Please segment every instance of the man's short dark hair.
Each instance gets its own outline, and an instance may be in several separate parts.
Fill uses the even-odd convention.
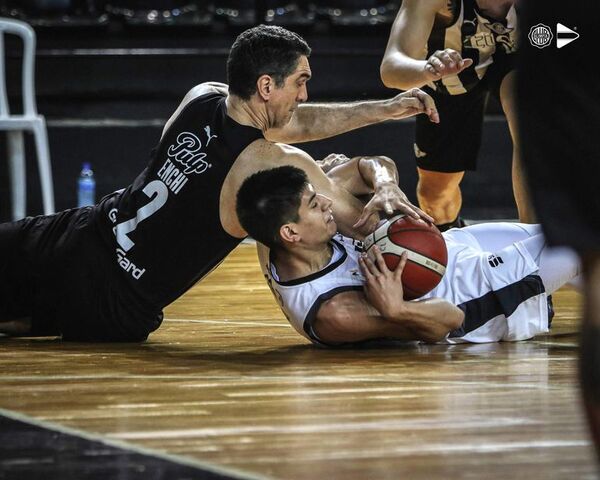
[[[230,51],[227,63],[227,76],[229,87],[229,92],[245,100],[249,99],[256,91],[256,82],[261,75],[267,74],[273,77],[277,87],[283,86],[285,80],[296,68],[301,56],[310,56],[311,50],[307,43],[298,35],[279,26],[272,26],[260,25],[242,32],[236,39]]]
[[[300,220],[298,212],[303,192],[308,184],[308,179],[304,171],[292,166],[284,166],[258,172],[250,176],[244,181],[237,194],[236,211],[241,225],[248,233],[252,237],[270,248],[276,248],[282,245],[279,231],[282,225]]]

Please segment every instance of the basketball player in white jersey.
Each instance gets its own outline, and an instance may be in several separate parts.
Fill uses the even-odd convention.
[[[238,193],[237,212],[243,226],[259,243],[259,259],[266,279],[287,318],[296,330],[314,343],[331,346],[382,338],[453,343],[525,340],[548,330],[549,322],[547,296],[579,274],[579,261],[570,251],[548,249],[539,226],[514,223],[481,224],[460,229],[452,229],[443,234],[448,248],[448,263],[445,276],[434,290],[415,301],[404,301],[401,274],[407,259],[405,254],[395,272],[390,272],[378,250],[375,262],[363,255],[361,242],[336,233],[331,200],[316,191],[301,170],[287,166],[259,172],[246,179]],[[354,194],[367,194],[370,189],[355,172],[360,171],[362,158],[355,159],[329,171],[329,177]]]
[[[428,125],[417,119],[414,147],[419,179],[417,193],[420,206],[433,217],[440,230],[465,225],[459,216],[462,203],[460,184],[466,170],[475,170],[481,139],[484,110],[489,93],[499,99],[507,119],[513,143],[512,181],[520,221],[531,224],[535,219],[527,199],[519,157],[513,87],[515,78],[514,63],[517,41],[517,19],[513,0],[404,0],[394,23],[380,68],[381,78],[386,86],[403,90],[425,86],[424,90],[433,96],[440,114],[440,125]]]

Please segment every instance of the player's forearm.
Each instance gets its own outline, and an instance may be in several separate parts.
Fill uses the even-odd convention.
[[[418,60],[399,53],[394,53],[396,54],[385,57],[380,67],[380,73],[381,79],[386,87],[404,90],[408,90],[412,88],[419,88],[426,84],[430,81],[430,77],[425,69],[426,64],[426,60]]]
[[[399,178],[396,164],[390,158],[382,156],[366,156],[358,158],[358,169],[364,183],[374,191],[389,184],[398,185]]]
[[[444,339],[449,332],[460,327],[464,320],[464,312],[449,302],[439,298],[434,298],[425,300],[413,302],[406,302],[402,311],[395,314],[392,318],[388,317],[388,320],[402,324],[411,329],[418,339],[428,342],[435,342]]]
[[[296,111],[292,126],[279,133],[279,141],[290,143],[297,143],[320,140],[393,118],[398,118],[398,107],[393,105],[392,99],[386,99],[349,103],[310,103],[300,105]]]

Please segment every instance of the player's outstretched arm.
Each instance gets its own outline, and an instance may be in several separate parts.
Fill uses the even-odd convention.
[[[459,52],[449,49],[436,52],[427,59],[423,58],[427,48],[427,41],[433,27],[437,12],[444,8],[446,0],[404,0],[392,27],[386,50],[380,68],[381,79],[387,87],[405,90],[416,87],[420,87],[430,82],[449,75],[455,75],[472,64],[472,59],[462,59]]]
[[[418,89],[413,89],[388,99],[363,101],[348,103],[310,103],[302,104],[298,107],[289,123],[281,128],[273,128],[264,132],[265,138],[271,141],[291,144],[324,139],[366,126],[384,121],[401,119],[424,113],[435,123],[439,123],[439,116],[433,99],[426,93]]]
[[[338,164],[330,168],[327,173],[328,178],[337,186],[345,189],[354,196],[372,194],[370,201],[364,207],[361,215],[353,226],[357,229],[361,229],[374,213],[379,212],[390,215],[396,212],[401,212],[414,218],[422,218],[432,223],[433,218],[411,203],[398,184],[398,173],[396,165],[391,158],[383,156],[363,156],[350,159],[342,155],[337,154],[326,157],[332,161],[339,160]],[[346,161],[337,158],[342,156]]]
[[[432,342],[443,340],[449,332],[460,327],[465,318],[463,312],[455,306],[445,300],[436,298],[419,301],[407,302],[403,300],[401,273],[406,261],[406,255],[401,261],[395,273],[388,270],[380,253],[376,263],[368,260],[362,262],[362,267],[366,280],[364,292],[358,291],[341,292],[322,304],[313,323],[313,328],[319,339],[326,343],[349,343],[381,338],[404,340],[417,340]]]
[[[265,164],[265,168],[271,168],[276,165],[292,165],[304,170],[316,191],[332,199],[334,216],[340,232],[349,237],[360,239],[374,230],[379,220],[377,213],[379,208],[383,209],[386,202],[391,203],[392,209],[418,217],[417,207],[411,204],[397,185],[397,173],[395,163],[387,157],[357,157],[332,169],[326,176],[311,156],[305,152],[289,145],[269,143],[265,142],[258,156]],[[381,201],[370,205],[367,211],[363,210],[364,204],[354,195],[374,192]],[[254,150],[243,153],[253,159]],[[361,224],[357,225],[359,217],[363,220]],[[255,160],[254,167],[259,168]]]

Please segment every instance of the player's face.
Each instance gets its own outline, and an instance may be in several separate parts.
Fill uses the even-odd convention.
[[[307,86],[306,84],[311,77],[311,72],[307,57],[301,56],[297,66],[294,72],[286,78],[282,87],[275,86],[270,102],[271,110],[271,128],[281,128],[288,124],[299,104],[304,102],[308,99]]]
[[[328,242],[337,230],[337,226],[333,216],[331,199],[323,195],[316,193],[313,187],[309,184],[304,191],[302,196],[301,203],[298,213],[300,218],[296,225],[305,244],[318,246],[317,245]]]

